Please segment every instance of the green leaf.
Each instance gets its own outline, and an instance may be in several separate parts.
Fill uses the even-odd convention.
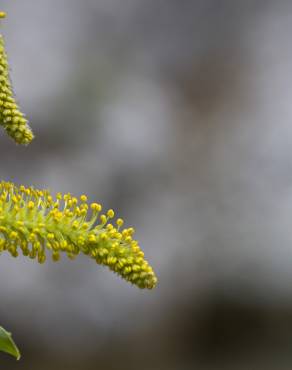
[[[13,356],[18,360],[20,359],[20,353],[17,347],[12,338],[11,334],[1,327],[0,328],[0,351],[6,352],[7,353]]]

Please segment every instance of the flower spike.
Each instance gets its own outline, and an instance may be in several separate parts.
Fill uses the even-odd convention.
[[[10,136],[14,139],[16,143],[26,145],[30,143],[34,137],[27,120],[19,108],[14,96],[10,79],[9,72],[9,67],[7,57],[5,50],[5,45],[4,40],[2,35],[0,35],[0,123],[4,128],[8,134]],[[0,12],[0,19],[5,18],[6,14],[4,12]]]
[[[69,194],[62,195],[58,193],[55,200],[47,190],[39,190],[32,187],[27,188],[23,186],[18,187],[11,183],[1,181],[0,186],[0,252],[7,251],[13,256],[17,257],[20,249],[24,255],[36,260],[40,263],[44,263],[46,259],[46,252],[50,251],[53,261],[59,261],[61,253],[66,253],[69,258],[73,258],[82,253],[94,259],[98,264],[105,265],[126,280],[139,287],[151,289],[156,286],[157,279],[151,267],[144,258],[144,254],[140,248],[137,241],[133,240],[134,228],[127,228],[122,230],[123,220],[118,218],[114,224],[110,222],[115,216],[114,211],[110,209],[105,214],[101,214],[102,206],[97,203],[88,204],[86,195],[82,195],[79,200]]]

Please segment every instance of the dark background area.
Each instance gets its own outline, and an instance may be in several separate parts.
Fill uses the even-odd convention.
[[[34,142],[25,148],[16,145],[2,132],[0,137],[1,179],[78,195],[86,193],[91,201],[99,201],[125,219],[127,225],[133,225],[146,256],[158,275],[159,285],[154,291],[140,291],[84,257],[73,262],[63,258],[57,265],[49,261],[43,266],[23,257],[15,259],[4,253],[0,257],[0,284],[1,288],[0,323],[12,333],[23,354],[20,363],[1,353],[0,369],[141,370],[290,370],[292,366],[292,46],[292,5],[291,1],[145,0],[13,0],[3,0],[0,8],[9,14],[1,23],[1,32],[5,36],[14,88],[22,109],[26,112],[36,136]]]

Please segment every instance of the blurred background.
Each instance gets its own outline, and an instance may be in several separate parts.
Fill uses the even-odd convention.
[[[20,363],[0,353],[0,369],[120,370],[291,370],[292,366],[292,7],[291,1],[145,0],[3,0],[0,8],[9,14],[1,23],[1,32],[5,36],[14,89],[21,106],[28,116],[37,139],[27,148],[17,146],[1,131],[0,137],[1,179],[78,195],[86,193],[91,201],[99,201],[125,219],[127,225],[134,226],[146,256],[158,275],[159,285],[154,291],[140,291],[84,257],[72,262],[64,257],[58,265],[48,261],[44,266],[23,257],[15,260],[5,253],[0,258],[1,301],[0,308],[0,324],[13,333],[23,355]]]

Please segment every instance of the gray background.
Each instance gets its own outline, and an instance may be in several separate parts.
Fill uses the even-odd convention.
[[[26,112],[36,136],[35,141],[27,148],[17,146],[1,131],[0,141],[1,179],[78,195],[86,193],[91,201],[98,201],[108,208],[114,208],[127,224],[135,227],[143,249],[159,278],[159,286],[153,291],[139,291],[84,257],[72,262],[64,258],[57,265],[49,261],[43,266],[23,257],[14,259],[4,253],[0,259],[0,323],[12,332],[24,355],[19,363],[0,353],[0,369],[145,370],[199,369],[204,370],[279,370],[292,368],[292,42],[292,5],[291,1],[145,0],[36,0],[14,1],[2,0],[0,9],[8,12],[8,18],[1,22],[1,32],[5,36],[14,88],[22,109]]]

